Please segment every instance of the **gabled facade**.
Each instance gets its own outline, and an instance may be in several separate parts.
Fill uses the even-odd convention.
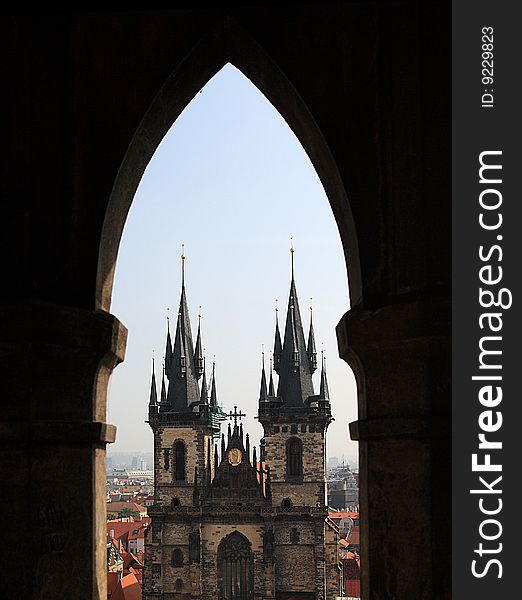
[[[300,313],[294,276],[292,251],[292,273],[289,302],[283,341],[276,323],[273,371],[271,365],[268,383],[264,363],[262,367],[258,417],[265,430],[260,450],[250,447],[249,435],[243,432],[241,411],[230,411],[227,436],[219,437],[220,421],[226,416],[218,406],[215,367],[212,373],[211,391],[208,395],[200,323],[195,346],[192,339],[183,272],[181,298],[173,344],[168,328],[165,364],[159,399],[153,370],[149,406],[149,423],[154,433],[155,504],[148,510],[153,522],[147,533],[143,590],[144,600],[190,599],[211,600],[334,600],[338,594],[340,578],[337,555],[337,527],[327,519],[325,461],[325,435],[331,416],[324,360],[321,366],[320,392],[315,395],[312,379],[317,363],[313,327],[311,323],[306,344]],[[278,375],[277,394],[273,373]]]

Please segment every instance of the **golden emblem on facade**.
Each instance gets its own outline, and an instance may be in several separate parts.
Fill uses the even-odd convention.
[[[228,456],[228,460],[231,465],[231,466],[236,467],[241,463],[242,458],[242,454],[240,449],[236,448],[233,448],[229,451]]]

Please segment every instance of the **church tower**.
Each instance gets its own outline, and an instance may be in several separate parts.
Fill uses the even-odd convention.
[[[219,437],[219,424],[215,372],[215,365],[212,374],[212,397],[208,397],[205,362],[201,334],[201,319],[199,318],[196,343],[194,347],[185,287],[185,257],[183,253],[181,257],[182,270],[181,293],[173,344],[168,320],[164,366],[161,378],[161,395],[158,403],[154,371],[152,377],[149,407],[149,424],[154,434],[155,504],[166,506],[173,504],[187,505],[192,502],[194,483],[200,483],[211,457],[208,453],[215,436]]]
[[[312,322],[305,342],[294,277],[292,248],[292,273],[287,316],[283,341],[276,321],[275,353],[268,380],[263,363],[259,401],[259,419],[265,430],[259,451],[251,446],[248,433],[244,434],[241,419],[246,415],[235,407],[227,415],[218,407],[215,364],[209,391],[199,321],[196,343],[193,343],[186,297],[183,255],[181,295],[173,343],[168,326],[164,369],[159,397],[153,365],[149,407],[149,423],[154,433],[154,504],[148,511],[153,520],[146,535],[143,600],[335,600],[339,592],[337,529],[327,516],[325,470],[325,435],[331,416],[324,360],[322,364],[320,392],[315,394],[311,378],[318,365]],[[220,420],[230,418],[227,435],[219,436]],[[276,394],[273,370],[279,375]]]
[[[261,444],[263,461],[270,465],[272,482],[273,502],[282,506],[305,505],[326,509],[326,431],[332,419],[324,357],[321,362],[321,380],[319,393],[315,395],[312,377],[317,368],[317,356],[311,309],[308,337],[306,342],[297,293],[294,271],[294,250],[292,245],[291,252],[291,281],[284,334],[282,343],[276,308],[276,318],[273,367],[279,377],[277,393],[273,394],[273,373],[269,372],[272,394],[264,392],[262,383],[259,404],[259,420],[265,430]],[[266,378],[263,367],[262,381]]]

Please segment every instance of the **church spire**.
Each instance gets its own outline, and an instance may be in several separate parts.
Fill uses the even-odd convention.
[[[200,398],[200,404],[203,405],[207,405],[208,403],[208,388],[206,378],[206,370],[205,359],[203,359],[203,374],[201,387]]]
[[[211,389],[210,400],[210,405],[213,406],[217,406],[217,392],[216,387],[215,366],[215,361],[213,362],[212,377]]]
[[[275,397],[275,391],[273,377],[273,365],[272,356],[270,359],[270,374],[269,381],[268,396],[271,397]]]
[[[295,278],[294,263],[294,249],[292,240],[291,250],[292,264],[291,280],[287,314],[283,344],[279,369],[279,379],[277,396],[288,406],[297,406],[301,405],[310,397],[314,395],[312,379],[313,372],[307,352],[299,307]]]
[[[151,386],[149,404],[150,407],[156,407],[157,405],[157,391],[155,375],[155,361],[154,356],[153,354],[152,363],[152,371]]]
[[[310,299],[310,323],[308,340],[307,347],[307,354],[309,359],[311,371],[313,374],[317,368],[317,355],[315,342],[315,338],[313,326],[313,320],[312,299]]]
[[[262,369],[261,380],[260,391],[259,402],[263,402],[267,401],[267,386],[265,369],[264,358],[264,350],[262,353]]]
[[[322,358],[321,363],[321,370],[320,391],[319,398],[322,400],[329,400],[329,392],[327,379],[326,372],[326,363],[323,349],[321,352]]]
[[[279,368],[281,357],[282,349],[281,338],[278,320],[278,302],[276,298],[276,307],[275,311],[276,315],[275,338],[274,343],[274,349],[273,353],[274,357],[274,367],[275,371],[279,374],[280,373]]]
[[[201,337],[201,306],[198,317],[198,327],[196,344],[195,349],[195,364],[196,376],[198,380],[203,373],[204,369],[204,361],[202,344]]]
[[[182,286],[172,356],[171,367],[167,374],[170,382],[167,399],[170,406],[176,411],[187,411],[191,405],[199,401],[199,390],[194,360],[194,353],[191,328],[185,288],[185,257],[183,248],[181,257],[182,277]]]
[[[161,386],[160,404],[161,402],[164,406],[167,400],[165,382],[165,361],[163,365],[162,375],[161,380],[162,378]]]
[[[169,308],[167,308],[167,333],[165,355],[165,372],[170,379],[170,374],[172,366],[172,356],[173,354],[171,337],[170,332],[170,319]]]

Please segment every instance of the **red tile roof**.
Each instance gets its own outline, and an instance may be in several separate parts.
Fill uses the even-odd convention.
[[[128,509],[135,512],[139,514],[147,514],[147,508],[135,502],[109,502],[106,504],[107,508],[107,513],[117,514],[124,509]]]
[[[137,578],[132,572],[123,577],[112,596],[111,600],[142,600],[142,588]]]
[[[141,520],[135,520],[133,519],[129,521],[115,520],[110,520],[106,522],[107,534],[115,540],[116,548],[120,547],[119,541],[126,545],[129,540],[143,538],[146,528],[151,524],[151,517],[142,517]]]
[[[354,519],[358,519],[359,517],[359,512],[347,511],[343,512],[335,512],[329,513],[328,517],[335,520],[337,519],[350,518]]]

